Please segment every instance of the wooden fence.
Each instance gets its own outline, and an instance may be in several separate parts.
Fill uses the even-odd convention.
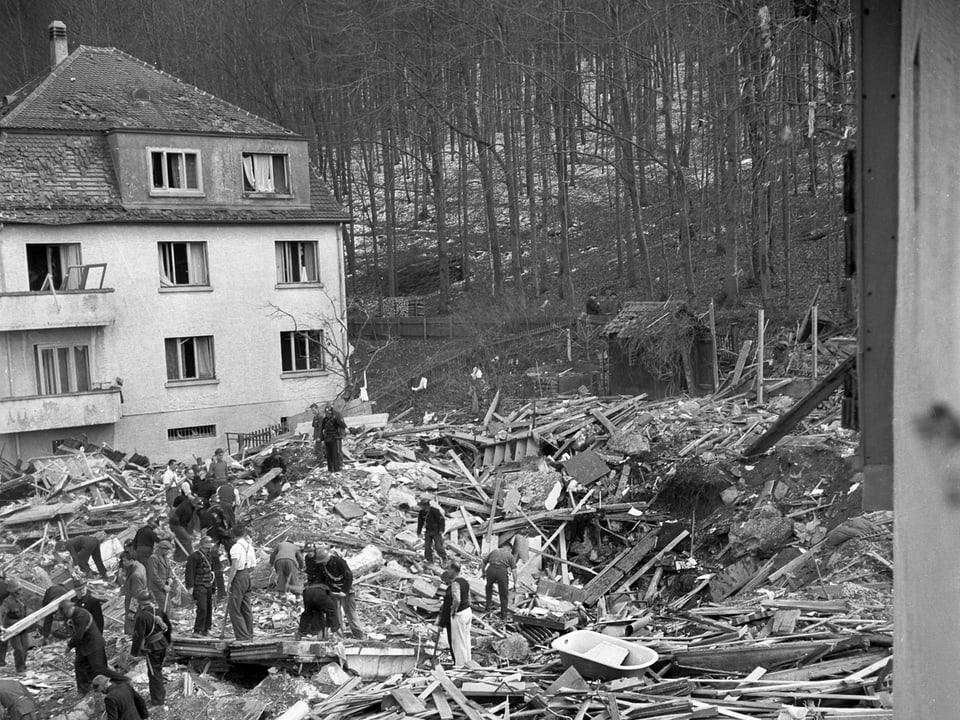
[[[560,325],[567,325],[573,322],[573,318],[542,318],[530,319],[477,321],[456,319],[451,315],[431,316],[424,316],[418,317],[376,317],[348,321],[348,334],[353,339],[363,336],[378,339],[399,337],[403,338],[432,339],[451,339],[475,337],[479,329],[489,329],[498,328],[505,336]]]
[[[288,433],[290,429],[285,421],[277,424],[268,426],[248,433],[226,432],[227,452],[231,455],[238,453],[243,457],[248,450],[261,448],[269,444],[279,437]],[[236,450],[231,446],[236,442]]]

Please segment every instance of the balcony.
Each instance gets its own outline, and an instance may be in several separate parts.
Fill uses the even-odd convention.
[[[0,398],[0,434],[28,432],[58,428],[115,423],[122,417],[119,387],[110,389],[60,395],[52,395]]]
[[[107,289],[1,293],[0,298],[0,332],[7,332],[74,327],[102,326],[112,324],[116,316],[116,303],[113,288]]]

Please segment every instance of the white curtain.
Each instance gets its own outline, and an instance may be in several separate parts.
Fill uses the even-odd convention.
[[[158,252],[160,280],[162,287],[169,287],[174,284],[171,277],[173,264],[173,246],[169,243],[159,243],[158,246],[159,252]]]
[[[242,162],[244,177],[247,183],[251,188],[256,189],[256,178],[253,159],[253,156],[249,155],[244,155],[242,158]]]
[[[271,193],[275,192],[275,188],[273,176],[272,156],[265,154],[244,155],[242,162],[245,179],[254,192]]]
[[[81,261],[80,256],[80,244],[65,244],[59,246],[62,279],[60,290],[77,289],[81,289],[81,274],[79,269],[70,270],[70,266],[79,266]]]
[[[197,375],[198,379],[206,379],[214,377],[213,337],[197,337],[195,340],[195,346]]]
[[[191,285],[209,285],[208,278],[205,248],[205,243],[199,242],[188,243],[189,251],[189,258],[190,276],[189,281]]]

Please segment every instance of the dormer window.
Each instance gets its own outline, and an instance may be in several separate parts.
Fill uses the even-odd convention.
[[[284,154],[256,153],[242,153],[243,189],[245,194],[252,194],[291,195],[288,171],[288,156]]]
[[[200,154],[197,150],[149,148],[151,167],[151,194],[194,195],[202,194],[200,163]]]

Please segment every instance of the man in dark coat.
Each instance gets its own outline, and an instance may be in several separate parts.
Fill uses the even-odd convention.
[[[421,498],[420,503],[420,509],[418,514],[417,533],[418,537],[425,531],[424,559],[429,563],[433,563],[433,554],[434,548],[442,562],[446,563],[447,557],[444,547],[443,538],[446,518],[441,510],[431,505],[428,498]]]
[[[131,654],[135,656],[145,655],[147,660],[150,700],[151,705],[163,705],[166,697],[162,668],[166,650],[171,641],[171,624],[165,612],[157,608],[152,595],[149,591],[145,591],[137,598],[139,607],[135,618],[131,649]]]
[[[0,707],[3,707],[5,720],[41,720],[32,694],[19,682],[12,679],[0,679]]]
[[[157,605],[162,608],[166,608],[168,595],[172,582],[172,572],[169,558],[169,554],[172,549],[172,543],[163,539],[155,548],[147,563],[146,568],[147,589],[151,592]]]
[[[321,427],[323,420],[323,416],[318,405],[315,403],[310,406],[313,416],[311,422],[313,433],[315,457],[319,464],[323,456],[323,441]]]
[[[99,539],[90,535],[79,535],[65,541],[57,542],[56,550],[64,549],[68,551],[77,569],[85,574],[90,574],[89,562],[92,557],[102,579],[106,580],[110,579],[102,558]]]
[[[75,648],[75,674],[78,692],[82,695],[87,694],[92,687],[93,678],[97,675],[104,675],[113,680],[128,681],[126,676],[111,669],[107,664],[104,639],[102,634],[97,628],[90,613],[76,605],[70,600],[65,600],[60,603],[60,611],[68,620],[72,629],[72,634],[67,644],[68,648]]]
[[[156,543],[160,541],[158,530],[160,522],[159,517],[153,517],[148,520],[146,525],[138,529],[133,539],[133,546],[135,550],[137,561],[146,566],[147,560],[153,552]]]
[[[41,602],[41,607],[46,606],[55,599],[68,593],[68,588],[62,584],[55,584],[48,587],[44,592]],[[43,639],[47,641],[51,634],[56,613],[52,613],[44,619],[40,632]],[[5,656],[5,642],[4,647],[0,649],[0,657]]]
[[[129,682],[111,682],[110,678],[103,675],[97,675],[93,681],[93,685],[96,690],[104,695],[105,716],[106,720],[144,720],[149,717],[148,707],[142,696],[135,690]]]
[[[98,597],[93,594],[89,586],[84,579],[80,579],[75,582],[74,588],[76,595],[74,601],[75,604],[90,613],[98,630],[102,633],[104,628],[104,619],[102,607],[106,601],[102,598]]]
[[[336,412],[332,406],[325,406],[324,415],[320,423],[320,433],[322,438],[327,461],[328,472],[339,472],[342,468],[342,457],[341,444],[347,430],[346,423],[340,414]]]
[[[208,536],[203,536],[200,541],[200,548],[189,556],[185,569],[185,587],[191,591],[196,604],[196,614],[193,633],[198,636],[208,635],[212,627],[213,594],[215,588],[219,599],[225,597],[222,563],[214,541]]]
[[[192,528],[198,523],[195,517],[197,511],[202,505],[202,500],[196,497],[189,499],[185,499],[176,506],[170,514],[169,525],[170,529],[177,541],[174,551],[174,560],[181,562],[185,561],[189,554],[193,552]]]
[[[356,597],[352,587],[353,581],[353,573],[344,559],[321,547],[315,553],[313,571],[316,584],[324,585],[329,589],[331,594],[340,604],[346,622],[355,636],[361,638],[365,636],[366,632],[357,614],[356,603]],[[308,565],[308,583],[312,582],[309,578],[311,569]]]

